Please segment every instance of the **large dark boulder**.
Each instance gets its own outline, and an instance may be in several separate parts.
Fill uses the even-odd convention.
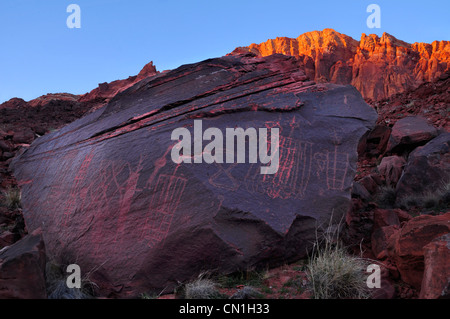
[[[66,263],[76,263],[99,285],[101,294],[106,295],[114,293],[122,297],[146,291],[168,291],[176,285],[206,270],[225,272],[278,265],[305,257],[315,239],[317,227],[326,227],[334,216],[333,223],[338,222],[350,206],[350,195],[356,167],[358,141],[375,123],[377,115],[352,86],[320,85],[308,81],[295,58],[279,55],[262,58],[247,55],[223,57],[185,66],[141,81],[114,97],[109,104],[60,130],[39,138],[13,162],[12,167],[22,189],[22,204],[28,230],[42,227],[49,258]],[[270,164],[250,163],[247,156],[244,163],[206,163],[174,163],[171,157],[173,146],[179,142],[170,138],[176,128],[187,128],[194,138],[194,120],[202,120],[203,130],[217,127],[224,135],[224,151],[231,152],[225,145],[226,128],[266,128],[275,136],[275,128],[279,129],[279,157],[279,168],[275,174],[261,174],[260,168]],[[203,141],[204,148],[210,141]]]
[[[394,125],[391,132],[387,146],[386,153],[391,154],[401,154],[408,153],[416,147],[425,144],[438,135],[438,130],[433,125],[429,124],[425,118],[418,116],[408,116],[397,121]]]
[[[417,148],[410,154],[402,175],[398,182],[396,190],[397,196],[396,202],[400,204],[405,198],[416,198],[424,195],[436,193],[440,191],[450,183],[450,133],[443,133],[429,142],[425,145]]]
[[[5,247],[0,250],[0,299],[43,299],[47,298],[45,276],[45,268],[46,262],[45,245],[43,241],[41,232],[38,228],[33,233],[26,236],[14,244],[10,246]]]

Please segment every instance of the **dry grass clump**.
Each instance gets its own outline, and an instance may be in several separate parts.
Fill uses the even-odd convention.
[[[46,267],[46,280],[48,299],[92,299],[95,294],[94,292],[97,287],[97,285],[89,279],[89,274],[81,278],[81,288],[69,288],[67,285],[67,278],[69,274],[65,272],[66,267],[58,264],[54,262],[47,262]]]
[[[381,186],[379,190],[375,197],[375,200],[379,207],[384,208],[391,208],[395,205],[396,197],[396,191],[395,187],[388,185],[386,186]]]
[[[5,206],[13,210],[21,207],[21,193],[19,188],[15,187],[10,187],[1,193],[3,193],[3,201]]]
[[[321,240],[317,239],[314,245],[313,253],[308,263],[306,271],[312,294],[314,299],[366,299],[370,297],[370,291],[366,284],[367,276],[366,269],[370,263],[365,259],[350,255],[342,244],[341,244],[337,235],[337,230],[331,233],[329,228]]]
[[[254,288],[250,286],[244,286],[244,287],[235,293],[229,298],[232,299],[260,299],[263,297],[261,293],[257,290]]]
[[[222,298],[222,294],[219,291],[215,282],[210,279],[205,278],[205,274],[200,274],[198,278],[184,285],[182,292],[184,299],[218,299]]]
[[[399,204],[400,208],[409,209],[417,208],[428,209],[438,211],[448,209],[450,206],[450,183],[443,183],[438,189],[431,191],[426,192],[420,195],[412,195],[402,198]]]

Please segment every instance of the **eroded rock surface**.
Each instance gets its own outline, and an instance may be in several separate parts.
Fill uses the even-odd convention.
[[[376,113],[353,87],[312,83],[300,68],[296,58],[278,55],[263,58],[249,54],[207,60],[145,79],[115,96],[106,106],[59,130],[35,140],[31,146],[13,161],[12,167],[22,189],[22,205],[27,227],[31,231],[41,226],[50,260],[79,263],[83,272],[91,272],[103,295],[127,296],[149,291],[162,292],[206,270],[228,272],[255,267],[274,266],[305,257],[316,236],[316,226],[326,227],[332,215],[336,221],[349,209],[352,184],[356,168],[358,140],[376,123]],[[173,129],[185,127],[193,134],[194,120],[202,120],[203,129],[218,128],[225,134],[226,128],[279,128],[279,170],[273,175],[260,174],[261,163],[231,163],[173,163],[170,152],[177,141],[170,140]]]

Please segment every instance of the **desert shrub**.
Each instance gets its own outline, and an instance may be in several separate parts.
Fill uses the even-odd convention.
[[[231,274],[219,276],[217,280],[220,286],[226,288],[233,288],[239,285],[249,286],[254,287],[262,287],[263,283],[266,273],[263,271],[249,270],[244,271],[239,271]]]
[[[440,194],[436,193],[427,193],[423,195],[422,195],[420,199],[421,206],[424,208],[431,209],[436,208],[434,207],[439,207],[440,199]]]
[[[141,298],[139,299],[157,299],[159,296],[155,294],[145,293],[141,293],[139,297]]]
[[[381,186],[375,198],[377,204],[382,208],[390,208],[394,206],[396,199],[396,191],[394,187],[388,185],[388,186]]]
[[[175,293],[178,299],[221,299],[226,296],[222,295],[218,289],[218,285],[214,281],[207,277],[209,275],[206,273],[201,273],[196,279],[189,282],[181,285],[175,289]]]
[[[68,288],[67,284],[65,279],[60,279],[54,282],[53,282],[49,288],[49,292],[48,297],[50,299],[88,299],[93,298],[88,294],[87,294],[83,288],[83,287],[79,289],[77,288]]]
[[[95,288],[96,284],[89,280],[88,275],[81,278],[81,288],[69,288],[67,285],[67,275],[64,271],[65,267],[53,262],[48,262],[46,265],[46,280],[48,299],[89,299],[93,298]]]
[[[349,254],[340,241],[338,235],[339,227],[331,232],[329,231],[325,232],[321,240],[316,239],[313,251],[308,263],[306,272],[313,298],[316,299],[365,299],[370,297],[370,292],[366,283],[367,277],[366,270],[369,263],[367,260]]]
[[[403,197],[399,204],[400,207],[406,209],[419,208],[433,210],[437,211],[446,209],[450,207],[450,183],[443,183],[440,187],[433,191],[429,191],[419,195],[415,194]]]
[[[440,192],[442,204],[446,206],[446,207],[450,206],[450,183],[447,183],[442,187]]]
[[[261,293],[257,290],[255,288],[248,286],[244,286],[244,287],[235,293],[229,298],[232,299],[259,299],[263,297]]]
[[[3,191],[4,205],[10,209],[16,209],[21,207],[21,193],[19,188],[15,187],[10,187]]]
[[[186,284],[185,289],[185,299],[217,299],[221,297],[221,295],[217,288],[216,283],[209,279],[201,278],[197,278],[199,279],[193,281]]]
[[[401,199],[399,203],[400,208],[407,209],[409,209],[413,207],[418,207],[420,204],[419,200],[417,196],[406,196]]]

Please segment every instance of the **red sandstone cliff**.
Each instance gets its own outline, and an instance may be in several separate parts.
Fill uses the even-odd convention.
[[[252,52],[258,55],[265,56],[277,53],[294,56],[300,59],[303,63],[306,74],[315,81],[354,85],[366,99],[377,100],[387,98],[393,95],[417,88],[422,84],[436,80],[444,73],[450,69],[450,41],[435,41],[431,44],[423,43],[408,44],[386,33],[381,36],[363,34],[359,42],[350,37],[328,28],[321,31],[315,31],[302,34],[297,39],[283,37],[269,40],[260,44],[252,44],[247,47],[239,47],[230,54],[237,54],[247,52]]]

